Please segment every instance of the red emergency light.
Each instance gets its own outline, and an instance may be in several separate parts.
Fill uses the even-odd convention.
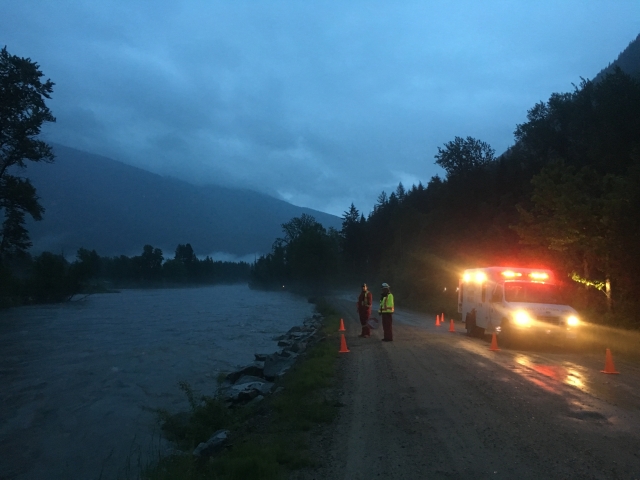
[[[510,278],[521,277],[522,275],[523,274],[519,272],[515,272],[511,270],[507,270],[500,273],[505,277]]]
[[[533,272],[529,273],[529,275],[530,278],[536,280],[545,280],[549,279],[549,275],[547,273],[543,272]]]

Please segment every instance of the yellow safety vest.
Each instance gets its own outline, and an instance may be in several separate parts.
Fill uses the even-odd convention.
[[[393,313],[394,311],[394,299],[393,294],[389,293],[386,297],[383,297],[380,301],[380,312],[383,313]]]

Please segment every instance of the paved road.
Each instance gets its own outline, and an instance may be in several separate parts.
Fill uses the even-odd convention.
[[[394,343],[380,342],[381,332],[376,331],[370,339],[357,338],[359,327],[351,301],[342,302],[350,353],[341,355],[341,401],[344,405],[335,424],[327,430],[317,446],[323,464],[321,468],[296,474],[293,478],[369,479],[373,478],[394,479],[640,479],[640,368],[633,358],[613,355],[620,376],[600,373],[604,366],[604,351],[569,353],[553,347],[533,350],[504,350],[491,352],[488,341],[464,336],[462,323],[456,324],[457,333],[448,333],[448,326],[435,327],[435,314],[426,318],[411,312],[398,311],[394,319]]]

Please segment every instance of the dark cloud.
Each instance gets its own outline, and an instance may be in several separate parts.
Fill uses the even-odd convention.
[[[33,58],[57,85],[50,105],[59,121],[45,131],[50,139],[198,183],[214,182],[259,189],[282,197],[294,203],[340,214],[352,202],[367,213],[381,190],[393,190],[398,183],[425,182],[439,171],[432,162],[437,148],[457,135],[478,137],[490,143],[499,153],[512,143],[514,126],[525,119],[527,109],[556,91],[566,91],[582,77],[590,78],[615,58],[640,31],[640,4],[633,1],[499,2],[302,2],[284,1],[230,2],[22,1],[1,0],[0,40],[12,53]]]

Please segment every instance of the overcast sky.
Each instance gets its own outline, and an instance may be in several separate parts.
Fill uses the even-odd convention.
[[[0,45],[6,45],[10,53],[37,61],[46,77],[57,83],[49,105],[58,121],[45,131],[48,139],[192,182],[229,184],[263,191],[297,204],[340,215],[353,203],[367,215],[381,190],[392,191],[402,181],[406,187],[442,172],[433,162],[438,147],[458,136],[473,136],[491,144],[499,154],[512,144],[515,125],[526,120],[527,110],[553,93],[569,91],[583,78],[592,78],[640,34],[640,0],[528,1],[326,1],[131,1],[0,0]]]

